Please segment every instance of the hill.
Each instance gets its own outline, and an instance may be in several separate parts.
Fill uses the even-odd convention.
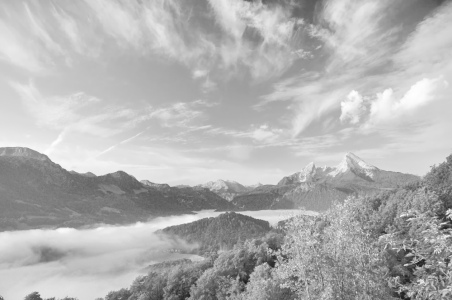
[[[199,245],[195,252],[201,254],[207,254],[221,250],[232,249],[235,244],[248,239],[258,238],[263,236],[270,232],[271,228],[268,222],[233,212],[228,212],[213,218],[206,218],[191,223],[178,225],[165,228],[158,232],[173,237],[177,237],[183,239],[192,244],[196,243]]]

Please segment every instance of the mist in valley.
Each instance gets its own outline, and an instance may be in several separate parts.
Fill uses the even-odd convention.
[[[145,274],[144,268],[151,264],[163,261],[184,258],[203,259],[195,255],[175,253],[168,251],[174,248],[191,249],[197,245],[190,245],[181,240],[168,239],[161,235],[155,234],[156,230],[169,226],[192,222],[204,218],[217,216],[223,212],[201,211],[196,214],[156,218],[146,223],[138,223],[126,226],[101,226],[89,229],[62,228],[51,230],[38,229],[34,230],[4,232],[0,233],[0,294],[7,300],[17,300],[22,299],[28,294],[37,290],[43,298],[54,297],[61,298],[67,296],[76,297],[81,300],[94,299],[98,297],[104,297],[109,291],[130,286],[134,279],[141,274]],[[252,211],[240,213],[268,221],[271,225],[275,225],[278,221],[289,218],[300,211],[289,210],[283,211]]]

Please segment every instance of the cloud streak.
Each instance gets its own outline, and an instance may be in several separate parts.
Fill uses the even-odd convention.
[[[267,5],[260,2],[248,2],[240,0],[226,1],[208,1],[202,5],[195,1],[180,2],[171,0],[147,0],[138,2],[94,0],[78,2],[70,6],[65,3],[44,3],[42,9],[35,5],[2,6],[8,14],[27,21],[21,30],[16,30],[17,26],[15,18],[6,18],[0,24],[0,32],[4,38],[0,48],[3,60],[31,72],[38,73],[54,69],[61,60],[69,67],[82,57],[100,59],[107,53],[117,55],[128,55],[132,53],[151,58],[155,56],[180,63],[189,68],[196,79],[212,75],[210,79],[202,81],[202,90],[211,91],[216,83],[212,79],[226,80],[245,71],[254,79],[261,80],[278,76],[300,57],[297,53],[304,52],[297,36],[303,25],[302,20],[291,17],[292,5]],[[203,22],[210,26],[201,26]]]

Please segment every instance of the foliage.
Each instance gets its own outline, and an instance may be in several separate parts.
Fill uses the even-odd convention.
[[[452,299],[452,230],[449,222],[441,222],[439,218],[432,216],[427,213],[410,212],[401,216],[404,225],[401,230],[384,236],[383,240],[391,250],[404,254],[407,262],[404,266],[413,268],[413,276],[412,280],[408,282],[402,281],[399,277],[395,277],[392,282],[400,294],[406,295],[412,299]],[[452,220],[452,210],[448,210],[447,215],[447,219]]]
[[[248,300],[271,300],[275,299],[282,300],[291,300],[295,298],[295,294],[288,288],[283,287],[283,279],[279,277],[277,272],[267,264],[263,264],[256,267],[253,273],[251,273],[249,282],[246,286],[245,292],[241,295],[239,299]]]
[[[429,173],[424,177],[424,183],[427,188],[435,192],[446,209],[452,208],[452,155],[449,155],[446,159],[446,161],[437,166],[433,166]]]
[[[39,292],[33,292],[29,294],[23,299],[26,300],[43,300]]]
[[[273,259],[271,255],[268,251],[268,245],[259,241],[250,241],[243,245],[239,245],[232,251],[228,251],[221,254],[215,261],[213,267],[205,272],[191,289],[189,299],[193,300],[198,299],[227,299],[243,292],[245,284],[249,281],[250,275],[256,266],[269,262]]]
[[[127,300],[131,295],[132,294],[128,289],[122,288],[121,290],[109,292],[105,298],[105,300]]]
[[[386,270],[383,265],[376,242],[370,235],[363,230],[356,219],[355,212],[356,200],[350,199],[343,204],[337,204],[326,214],[318,219],[306,218],[294,218],[287,234],[287,240],[279,255],[279,264],[277,272],[284,282],[282,286],[289,288],[302,299],[389,299],[389,293],[383,280]]]

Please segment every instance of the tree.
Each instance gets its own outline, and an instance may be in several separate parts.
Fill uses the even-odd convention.
[[[272,258],[268,250],[268,245],[264,242],[257,240],[247,241],[245,244],[236,246],[233,250],[221,253],[219,257],[215,260],[214,265],[211,269],[206,270],[191,289],[189,299],[194,300],[202,299],[206,300],[227,299],[231,297],[236,297],[243,292],[252,272],[256,266],[265,263],[270,262]]]
[[[281,287],[282,281],[268,264],[263,264],[256,267],[254,271],[250,276],[250,280],[246,286],[246,291],[241,295],[240,299],[247,300],[271,300],[275,299],[282,300],[291,300],[295,298],[295,296],[289,288],[285,288]]]
[[[24,298],[24,300],[43,300],[40,294],[38,293],[40,292],[33,292],[31,293]]]
[[[360,216],[357,208],[361,204],[355,199],[348,199],[342,204],[336,204],[323,216],[317,219],[304,217],[294,218],[289,228],[286,241],[279,255],[279,262],[276,270],[283,282],[282,286],[290,289],[302,299],[312,300],[317,299],[366,299],[370,300],[379,299],[391,299],[384,277],[386,272],[377,242],[369,233],[362,229],[358,220]]]
[[[452,298],[452,229],[448,226],[449,222],[442,222],[439,218],[426,213],[420,213],[412,211],[402,215],[400,218],[404,226],[401,230],[384,236],[383,240],[391,250],[402,254],[406,257],[404,266],[412,269],[412,278],[407,281],[402,281],[398,275],[390,281],[398,290],[399,294],[405,295],[413,299],[443,300]],[[452,210],[447,210],[446,217],[452,221]]]
[[[105,298],[105,300],[126,300],[133,294],[127,289],[123,288],[117,291],[113,291],[109,292]]]
[[[430,171],[430,172],[425,175],[424,180],[424,185],[429,189],[436,193],[446,209],[452,208],[452,155],[449,155],[446,159],[446,161],[437,166],[433,166]]]

